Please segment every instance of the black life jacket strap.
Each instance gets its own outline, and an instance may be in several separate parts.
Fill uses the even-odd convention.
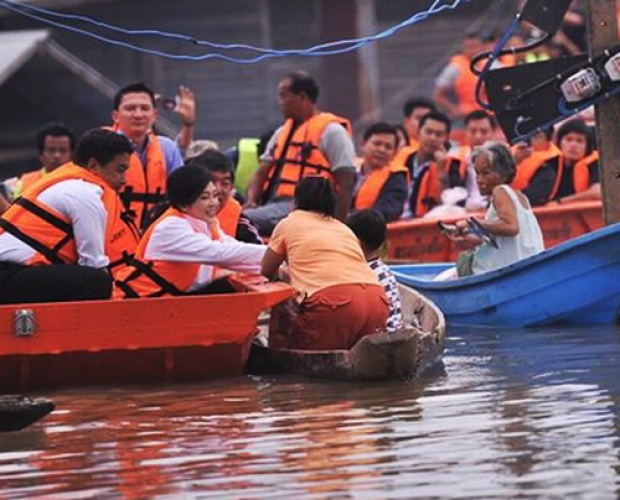
[[[64,264],[65,262],[61,259],[56,250],[49,248],[39,241],[27,235],[11,223],[4,219],[0,219],[0,227],[10,234],[35,250],[46,258],[53,264]]]
[[[144,275],[148,278],[160,288],[160,290],[148,296],[160,296],[167,293],[174,296],[184,295],[184,292],[180,290],[172,283],[153,270],[151,262],[147,263],[134,258],[131,264],[135,269],[129,276],[122,281],[116,281],[117,286],[122,290],[130,297],[137,297],[138,295],[131,287],[128,283],[143,275]]]
[[[71,238],[73,237],[73,228],[71,224],[64,221],[58,217],[42,208],[31,201],[20,196],[14,203],[22,207],[29,212],[65,233]]]

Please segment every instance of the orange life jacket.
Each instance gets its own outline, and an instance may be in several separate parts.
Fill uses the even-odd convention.
[[[404,147],[408,147],[415,151],[417,151],[419,148],[419,140],[416,138],[409,136],[409,144]]]
[[[550,143],[548,149],[543,151],[533,151],[531,156],[528,157],[521,161],[517,166],[517,172],[515,178],[511,184],[512,187],[517,190],[522,190],[526,188],[538,170],[540,168],[547,162],[555,158],[559,158],[561,154],[560,150],[554,143]],[[556,192],[559,186],[560,175],[558,177],[554,185],[554,192]]]
[[[464,187],[466,186],[467,173],[468,167],[468,159],[471,152],[471,147],[467,146],[460,146],[455,152],[448,154],[445,164],[445,174],[448,179],[448,187],[451,188],[459,186]]]
[[[409,171],[407,166],[407,162],[411,156],[416,154],[419,148],[419,144],[413,145],[402,147],[396,154],[390,164],[390,168],[394,171],[402,171],[403,166],[407,172],[407,182],[410,183],[410,178]]]
[[[470,60],[465,56],[461,54],[456,54],[451,59],[449,64],[456,65],[459,69],[459,75],[455,83],[454,90],[457,97],[461,113],[466,114],[480,108],[479,104],[476,102],[475,91],[478,77],[472,73],[470,66]]]
[[[394,161],[391,166],[392,170],[396,169],[400,165],[407,169],[408,179],[408,184],[414,183],[410,198],[407,201],[410,205],[414,217],[421,217],[429,211],[436,205],[440,204],[440,193],[441,189],[439,172],[436,163],[433,162],[418,174],[417,179],[412,179],[410,173],[409,164],[412,163],[417,152],[411,153],[408,148],[403,148]],[[405,156],[402,151],[409,154]]]
[[[395,166],[388,165],[379,169],[374,169],[364,179],[354,199],[354,208],[359,210],[364,209],[371,208],[375,205],[384,186],[392,174],[400,172],[408,174],[407,168],[403,166]]]
[[[170,207],[150,226],[140,240],[132,263],[119,271],[114,283],[113,298],[122,298],[154,297],[183,295],[197,278],[201,264],[196,262],[168,261],[164,260],[146,260],[145,252],[155,228],[163,221],[169,217],[179,217],[184,218],[185,214],[174,208]],[[220,239],[220,234],[216,232],[212,235],[214,240]]]
[[[137,231],[122,218],[122,205],[117,193],[100,177],[86,169],[72,163],[68,163],[50,173],[26,190],[9,208],[0,218],[0,231],[9,233],[34,249],[36,253],[28,263],[29,265],[48,264],[77,264],[78,256],[72,226],[68,218],[37,200],[39,194],[53,185],[67,180],[78,179],[100,186],[103,190],[102,199],[107,215],[107,225],[105,231],[105,252],[109,259],[111,267],[129,259],[137,243]]]
[[[27,189],[35,182],[44,177],[47,173],[44,168],[42,168],[35,171],[28,172],[23,174],[20,178],[21,192]]]
[[[226,202],[221,211],[217,213],[217,218],[224,233],[234,238],[236,236],[237,228],[242,211],[242,207],[236,199],[229,197]]]
[[[133,217],[137,226],[141,228],[145,221],[146,214],[156,204],[165,200],[166,186],[166,170],[165,155],[156,134],[150,133],[148,137],[148,142],[146,152],[146,165],[143,164],[137,152],[131,153],[129,167],[125,174],[126,184],[120,191],[120,195],[126,210]],[[118,126],[114,126],[111,130],[119,132]]]
[[[599,155],[598,151],[593,151],[591,154],[583,158],[576,163],[573,168],[573,176],[574,188],[576,193],[584,191],[590,187],[590,177],[589,168],[592,163],[599,161]]]
[[[411,196],[415,201],[413,214],[416,218],[424,215],[436,206],[440,204],[440,181],[437,166],[434,162],[418,176],[417,186]]]
[[[321,137],[326,127],[331,123],[337,123],[343,126],[351,137],[352,133],[350,122],[346,119],[330,113],[321,112],[314,115],[294,129],[294,122],[291,118],[287,119],[278,136],[274,151],[274,161],[268,172],[266,181],[263,187],[263,202],[279,197],[293,197],[296,185],[304,176],[319,176],[332,179],[329,162],[321,151],[319,146]]]

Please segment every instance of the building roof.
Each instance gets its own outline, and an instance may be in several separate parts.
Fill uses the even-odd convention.
[[[49,39],[49,32],[46,30],[27,30],[23,31],[0,32],[0,46],[4,47],[0,55],[0,86],[30,59],[37,50],[39,44]]]
[[[88,129],[109,124],[112,98],[118,89],[118,85],[57,43],[48,30],[0,31],[0,106],[4,119],[0,126],[0,180],[37,167],[36,161],[37,155],[34,138],[36,133],[44,124],[54,121],[64,122],[79,135]],[[163,119],[158,119],[158,130],[171,135],[174,130],[172,123]]]

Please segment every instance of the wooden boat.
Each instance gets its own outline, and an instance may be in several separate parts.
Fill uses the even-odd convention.
[[[445,282],[432,281],[433,277],[454,264],[443,264],[394,265],[390,266],[399,282],[415,288],[435,302],[443,311],[449,324],[523,327],[562,323],[585,324],[613,324],[617,322],[620,306],[620,224],[614,224],[560,244],[548,250],[498,270]]]
[[[256,331],[260,312],[293,295],[293,289],[285,283],[270,283],[258,276],[243,276],[234,279],[238,293],[215,295],[140,299],[120,301],[98,301],[0,306],[0,393],[14,393],[37,389],[96,384],[143,383],[197,380],[242,373],[246,362],[252,337]]]
[[[290,373],[319,378],[337,380],[375,380],[396,379],[416,377],[440,362],[444,346],[445,322],[442,312],[432,302],[411,288],[401,285],[400,289],[403,305],[403,312],[406,326],[401,331],[392,333],[378,333],[364,337],[351,350],[336,350],[314,351],[277,348],[271,348],[256,342],[252,345],[248,371],[255,374],[278,373]]]
[[[34,423],[53,411],[55,408],[54,402],[46,398],[33,398],[22,396],[0,396],[0,432],[18,431]]]
[[[391,262],[454,262],[463,248],[445,237],[437,229],[437,219],[422,219],[399,220],[388,224],[388,237],[387,260]],[[551,248],[562,242],[603,227],[602,206],[600,201],[593,201],[547,207],[538,207],[534,209],[543,233],[546,248]],[[452,222],[457,219],[444,218],[445,222]]]

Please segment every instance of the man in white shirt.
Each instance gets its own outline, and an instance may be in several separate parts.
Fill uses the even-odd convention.
[[[122,206],[116,192],[125,184],[125,175],[133,149],[130,142],[123,136],[107,130],[94,130],[85,134],[76,148],[74,163],[67,163],[33,185],[31,189],[11,206],[0,218],[0,303],[50,302],[109,298],[111,294],[111,279],[107,268],[112,258],[127,250],[132,252],[136,239],[121,219]]]

